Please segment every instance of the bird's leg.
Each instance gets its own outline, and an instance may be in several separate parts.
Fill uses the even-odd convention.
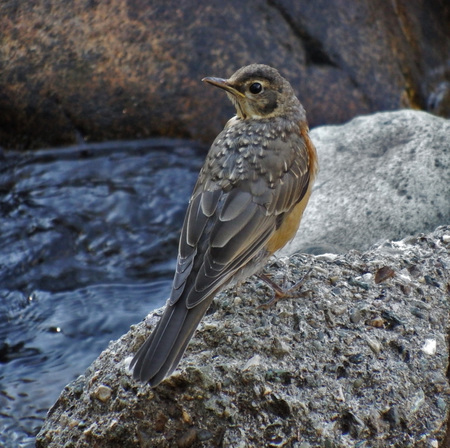
[[[280,300],[282,299],[289,298],[300,297],[298,291],[303,285],[306,278],[311,272],[312,268],[310,268],[306,274],[297,282],[293,286],[289,288],[284,288],[278,285],[265,274],[263,273],[257,274],[258,278],[259,278],[267,284],[273,290],[274,294],[272,298],[268,301],[260,305],[258,308],[264,308],[266,309],[272,306]]]

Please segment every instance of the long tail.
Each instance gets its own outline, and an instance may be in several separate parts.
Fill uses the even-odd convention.
[[[144,343],[138,351],[131,362],[130,367],[134,367],[133,376],[135,379],[144,382],[149,382],[152,387],[158,385],[163,379],[171,374],[176,368],[182,356],[200,321],[206,312],[214,296],[206,298],[193,308],[189,309],[186,307],[185,300],[179,300],[173,305],[168,304],[154,331]]]

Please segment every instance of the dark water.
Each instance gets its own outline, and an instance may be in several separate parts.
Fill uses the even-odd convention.
[[[175,262],[178,237],[188,199],[204,156],[204,149],[183,141],[154,140],[134,142],[123,142],[21,153],[0,154],[0,447],[34,447],[34,436],[40,427],[47,411],[66,384],[81,374],[109,343],[126,332],[131,324],[139,322],[150,310],[163,304],[168,294]]]

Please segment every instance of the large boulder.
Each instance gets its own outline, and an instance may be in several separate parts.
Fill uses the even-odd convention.
[[[66,387],[49,413],[37,440],[37,448],[84,447],[108,448],[195,447],[329,447],[338,448],[361,447],[383,448],[390,446],[422,448],[443,447],[450,400],[449,380],[446,376],[448,361],[450,258],[450,229],[447,225],[430,234],[383,244],[363,253],[353,251],[343,255],[328,256],[294,255],[284,263],[278,263],[270,268],[275,280],[290,285],[302,277],[304,282],[296,298],[282,300],[268,309],[257,307],[269,299],[269,291],[259,282],[249,282],[236,291],[221,293],[215,300],[213,313],[204,318],[177,372],[155,389],[134,382],[128,367],[132,356],[156,323],[160,309],[150,314],[146,321],[131,328],[130,332],[110,345],[82,376]]]
[[[328,123],[341,123],[359,114],[409,107],[424,109],[446,116],[450,114],[449,72],[447,64],[450,46],[449,8],[444,0],[386,2],[382,0],[318,1],[215,1],[170,0],[163,2],[124,1],[116,0],[108,2],[78,0],[65,2],[51,0],[32,2],[10,0],[0,3],[0,146],[7,148],[29,148],[110,139],[138,138],[159,135],[190,138],[210,142],[233,111],[231,105],[214,90],[202,85],[200,78],[209,75],[227,77],[242,65],[258,62],[274,65],[290,80],[306,109],[312,126]]]

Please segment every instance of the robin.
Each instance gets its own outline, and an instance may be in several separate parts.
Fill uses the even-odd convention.
[[[202,80],[224,90],[236,109],[236,116],[230,119],[212,144],[193,191],[186,214],[180,238],[177,265],[170,296],[163,314],[153,332],[137,352],[131,363],[134,378],[155,386],[175,370],[193,334],[216,294],[227,287],[238,284],[259,271],[271,256],[293,238],[297,231],[318,169],[317,153],[309,137],[305,111],[289,83],[273,68],[266,65],[254,64],[239,69],[228,79],[207,77]]]

